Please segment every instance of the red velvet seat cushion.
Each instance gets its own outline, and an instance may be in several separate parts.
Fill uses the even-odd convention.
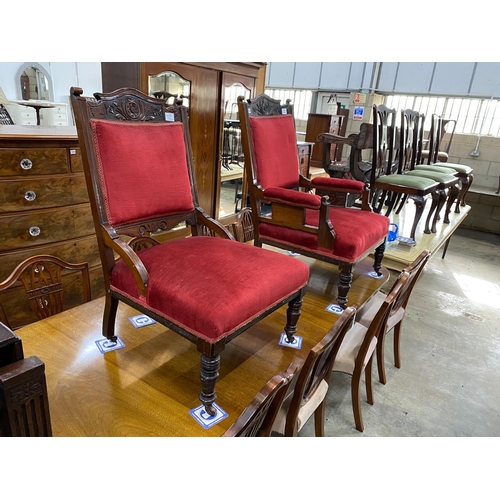
[[[299,169],[296,133],[292,115],[279,115],[275,116],[249,117],[249,123],[252,132],[256,171],[258,183],[265,189],[269,187],[292,187],[297,185],[299,181]]]
[[[227,336],[264,311],[306,285],[309,277],[309,269],[306,264],[287,255],[241,243],[220,238],[199,236],[175,240],[137,252],[150,275],[145,303],[159,314],[172,322],[181,326],[198,337],[215,342]],[[111,288],[140,301],[137,286],[131,272],[121,259],[116,263],[111,276]]]
[[[336,236],[333,250],[319,248],[317,242],[317,235],[296,230],[264,223],[259,224],[259,236],[280,241],[285,241],[296,247],[299,253],[301,248],[315,251],[350,263],[356,262],[366,251],[372,248],[387,235],[390,221],[388,217],[371,212],[349,208],[330,207],[330,217]],[[318,227],[319,221],[319,210],[306,210],[306,224]]]
[[[125,122],[91,119],[91,125],[99,172],[102,182],[104,200],[108,221],[113,225],[193,211],[194,207],[188,171],[182,123],[147,123]]]

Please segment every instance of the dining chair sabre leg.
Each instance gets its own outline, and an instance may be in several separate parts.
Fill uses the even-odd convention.
[[[394,363],[397,368],[401,368],[400,344],[400,342],[402,325],[402,321],[395,326],[394,331],[394,338],[393,342],[394,342],[393,346],[394,352]]]
[[[367,402],[372,405],[374,404],[373,390],[372,373],[373,357],[373,353],[368,363],[367,364],[365,371],[365,380],[367,396]]]
[[[115,334],[115,322],[119,300],[115,297],[107,294],[105,298],[105,306],[103,316],[103,321],[102,325],[103,331],[103,336],[112,342],[116,342],[117,338]]]
[[[325,418],[325,412],[326,400],[323,401],[316,410],[314,414],[315,428],[315,433],[316,437],[325,437],[325,430],[324,426]]]

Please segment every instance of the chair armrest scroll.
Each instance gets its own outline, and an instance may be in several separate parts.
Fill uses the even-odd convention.
[[[141,296],[145,298],[149,276],[145,267],[136,253],[128,244],[121,240],[118,234],[110,227],[101,226],[103,237],[105,244],[120,256],[131,270],[138,287]]]
[[[322,133],[317,136],[317,141],[322,142],[328,144],[341,144],[352,145],[354,140],[357,135],[353,134],[347,137],[339,136],[334,134],[326,133]]]

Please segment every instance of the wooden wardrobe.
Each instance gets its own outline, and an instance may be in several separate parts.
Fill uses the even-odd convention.
[[[160,62],[106,62],[101,64],[103,92],[109,92],[122,87],[134,87],[145,93],[150,94],[150,78],[168,72],[173,72],[190,83],[189,102],[190,129],[193,149],[195,176],[199,197],[199,205],[211,215],[225,224],[230,223],[235,214],[226,214],[219,217],[221,174],[221,165],[223,153],[224,124],[228,109],[229,100],[233,100],[234,96],[228,97],[228,91],[232,86],[234,90],[243,89],[249,98],[264,92],[265,82],[265,63],[259,62],[212,63]]]

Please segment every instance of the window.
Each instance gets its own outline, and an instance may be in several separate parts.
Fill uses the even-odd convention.
[[[457,121],[455,133],[500,136],[500,101],[491,99],[469,98],[432,97],[400,95],[387,96],[385,104],[389,107],[397,110],[410,109],[424,113],[426,117],[434,113],[440,115],[445,119],[453,119]],[[427,130],[430,126],[430,120],[426,120],[425,127]]]
[[[308,117],[308,115],[311,111],[312,96],[313,92],[309,90],[296,90],[274,89],[266,88],[265,93],[274,99],[280,100],[283,105],[287,99],[291,99],[297,132],[299,134],[305,134]]]

